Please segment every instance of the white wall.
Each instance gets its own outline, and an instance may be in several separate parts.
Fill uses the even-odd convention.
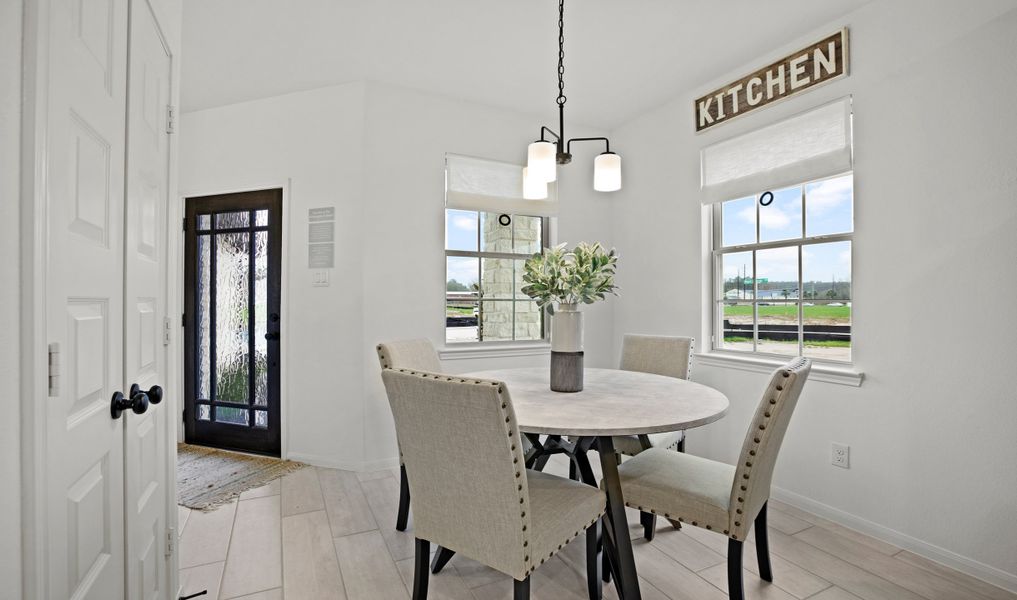
[[[704,334],[704,226],[699,194],[699,148],[847,94],[853,94],[855,119],[855,366],[866,374],[861,388],[812,381],[807,386],[783,449],[775,479],[778,496],[1012,588],[1017,588],[1017,520],[1013,515],[1017,491],[1017,394],[1014,382],[1016,314],[1009,299],[1017,295],[1017,141],[1017,116],[1012,107],[1017,88],[1017,12],[1013,1],[958,3],[876,2],[762,57],[746,57],[746,64],[612,132],[614,145],[625,149],[626,185],[615,205],[615,242],[626,261],[618,278],[625,295],[615,306],[615,330]],[[698,135],[692,133],[692,99],[844,25],[851,29],[851,75],[843,79]],[[767,376],[728,368],[697,366],[692,377],[726,392],[733,403],[727,419],[690,434],[690,451],[732,462]],[[847,471],[829,465],[831,440],[851,444],[852,466]]]
[[[284,301],[283,405],[287,420],[289,458],[355,469],[374,469],[398,464],[390,412],[381,387],[374,347],[381,340],[426,336],[440,347],[444,342],[444,155],[449,152],[522,163],[526,146],[537,134],[542,120],[383,84],[353,83],[184,114],[181,129],[180,195],[196,195],[246,189],[288,180],[292,183],[284,201],[290,217],[284,235],[284,260],[289,272]],[[561,170],[560,195],[563,205],[558,238],[571,243],[584,240],[611,243],[611,197],[592,192],[592,161],[598,149],[578,147],[574,164]],[[331,205],[337,206],[337,263],[328,288],[312,288],[306,262],[306,208]],[[603,366],[611,359],[612,309],[607,305],[593,307],[587,314],[588,361]],[[546,354],[498,360],[459,360],[447,362],[449,371],[462,372],[498,365],[546,365]],[[596,130],[576,127],[575,133],[602,135]]]
[[[351,84],[183,114],[180,131],[180,196],[191,196],[284,186],[284,282],[282,336],[283,399],[290,457],[333,464],[356,464],[362,452],[362,351],[353,341],[361,339],[361,256],[363,111],[364,85]],[[336,207],[336,267],[331,273],[331,287],[311,287],[311,272],[307,267],[307,209],[328,206]]]
[[[536,118],[387,85],[369,84],[366,103],[364,229],[364,339],[360,346],[367,369],[362,370],[367,397],[365,458],[369,465],[395,456],[394,428],[378,372],[375,344],[380,341],[410,337],[427,337],[440,347],[444,341],[444,159],[448,152],[523,164],[527,144],[537,137],[540,125],[555,115]],[[592,162],[600,148],[575,145],[575,162],[559,170],[559,196],[562,208],[558,223],[558,240],[563,242],[596,241],[611,244],[610,208],[614,197],[592,191]],[[586,360],[598,367],[610,360],[611,301],[586,309]],[[485,360],[447,360],[445,367],[451,372],[548,364],[547,355]],[[604,133],[582,126],[570,125],[570,135],[600,135]]]
[[[20,261],[19,208],[21,83],[22,1],[0,2],[0,258],[0,335],[0,426],[0,510],[0,581],[5,588],[3,593],[15,598],[21,596],[20,465],[20,394],[19,327]]]

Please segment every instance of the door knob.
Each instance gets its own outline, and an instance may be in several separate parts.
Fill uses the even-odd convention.
[[[279,340],[280,336],[281,335],[277,332],[273,332],[275,333],[267,333],[264,335],[264,339],[272,341],[275,340]]]
[[[132,389],[132,393],[130,398],[125,398],[122,392],[117,391],[113,395],[111,401],[111,415],[113,419],[119,419],[123,411],[130,409],[136,414],[141,414],[147,411],[149,404],[149,398],[146,393]]]
[[[162,402],[163,396],[163,389],[158,385],[153,385],[145,393],[148,397],[151,404],[156,405]],[[129,395],[133,398],[137,393],[142,391],[138,385],[139,384],[132,384]]]

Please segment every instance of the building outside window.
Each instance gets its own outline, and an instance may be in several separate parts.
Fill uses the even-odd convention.
[[[851,360],[852,337],[851,328],[853,306],[851,256],[853,231],[853,173],[835,176],[713,204],[714,309],[713,348],[720,350],[789,356],[802,355],[818,359],[847,362]]]

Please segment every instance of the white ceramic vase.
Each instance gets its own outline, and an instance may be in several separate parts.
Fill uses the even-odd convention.
[[[583,315],[577,304],[560,304],[551,317],[551,370],[550,383],[552,391],[565,392],[577,392],[583,390]]]

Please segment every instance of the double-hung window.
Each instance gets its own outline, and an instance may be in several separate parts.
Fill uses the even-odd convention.
[[[853,199],[853,174],[841,175],[714,204],[714,348],[718,349],[779,355],[801,355],[834,361],[851,361],[851,351]]]
[[[445,305],[446,343],[534,341],[547,338],[544,313],[531,298],[522,293],[524,264],[527,259],[550,245],[550,219],[556,212],[557,202],[549,185],[549,200],[523,200],[521,166],[449,154],[446,163],[445,253],[446,261]]]
[[[712,212],[712,349],[717,350],[783,356],[802,356],[838,362],[851,362],[853,305],[851,260],[854,229],[854,187],[851,100],[845,97],[760,129],[708,146],[701,151],[703,201]]]

